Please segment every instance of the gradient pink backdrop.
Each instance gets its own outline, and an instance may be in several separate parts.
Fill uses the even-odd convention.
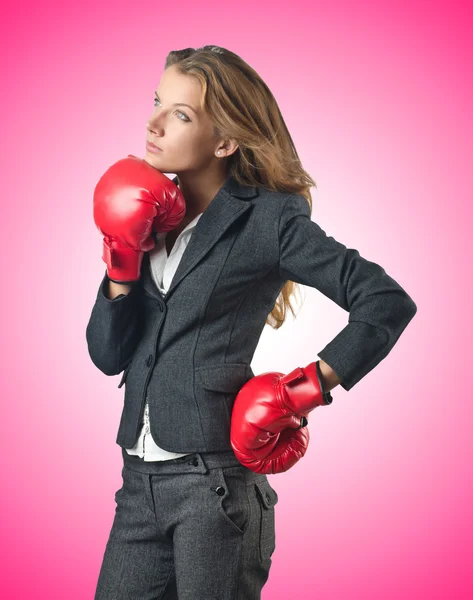
[[[313,218],[332,236],[383,266],[415,300],[419,311],[389,356],[348,393],[338,386],[330,409],[319,412],[310,424],[311,442],[306,457],[287,473],[268,477],[280,496],[276,511],[276,549],[264,600],[464,599],[473,597],[472,552],[472,290],[472,78],[471,3],[451,2],[271,2],[208,3],[88,2],[21,2],[3,9],[1,66],[2,270],[2,495],[1,594],[3,598],[92,599],[115,508],[114,493],[121,485],[121,453],[115,441],[125,388],[117,389],[119,377],[107,378],[90,362],[84,333],[105,267],[101,259],[102,239],[92,220],[92,193],[97,180],[110,164],[130,153],[144,156],[145,126],[167,53],[172,49],[216,43],[237,52],[261,74],[276,97],[305,167],[315,179]],[[265,328],[252,365],[255,373],[305,366],[345,325],[349,315],[312,288],[303,287],[305,301],[295,322],[290,318],[279,332]]]

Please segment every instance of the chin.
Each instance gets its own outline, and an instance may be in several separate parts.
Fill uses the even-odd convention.
[[[152,166],[158,168],[158,165],[160,165],[160,170],[162,170],[162,163],[159,159],[158,156],[152,153],[146,152],[144,157],[143,160]]]

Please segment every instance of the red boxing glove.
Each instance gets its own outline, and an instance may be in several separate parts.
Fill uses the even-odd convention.
[[[254,377],[247,382],[238,393],[232,411],[230,436],[232,448],[241,463],[252,471],[267,474],[273,474],[286,471],[304,456],[309,442],[308,421],[307,415],[316,407],[330,404],[333,400],[330,392],[324,393],[321,380],[320,367],[318,361],[310,363],[306,368],[297,368],[287,375],[277,372],[269,372]]]
[[[175,229],[185,215],[185,201],[180,190],[171,179],[142,159],[132,155],[128,155],[111,166],[100,179],[94,190],[94,206],[93,211],[95,224],[104,236],[102,258],[107,265],[107,274],[112,281],[123,284],[131,284],[139,280],[143,255],[155,246],[155,241],[152,236],[153,231],[164,232]]]

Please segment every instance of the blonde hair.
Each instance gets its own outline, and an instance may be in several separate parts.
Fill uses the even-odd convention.
[[[315,181],[303,168],[292,139],[273,94],[255,70],[236,54],[219,46],[204,46],[198,49],[190,48],[170,51],[165,60],[165,69],[175,64],[178,73],[194,76],[202,85],[201,104],[213,122],[215,135],[224,139],[235,139],[239,147],[228,159],[228,171],[240,184],[267,188],[273,191],[285,193],[297,193],[305,196],[312,210],[311,186],[317,187]],[[289,308],[296,317],[291,301],[297,290],[298,283],[287,281],[282,289],[266,322],[276,330],[284,323]]]

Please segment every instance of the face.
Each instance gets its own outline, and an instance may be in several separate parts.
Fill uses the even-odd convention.
[[[219,140],[214,136],[213,127],[209,117],[200,105],[201,85],[194,77],[178,73],[174,65],[164,71],[154,97],[154,109],[146,126],[146,139],[159,147],[161,151],[153,152],[147,149],[144,159],[150,164],[164,173],[177,173],[205,169],[220,158],[216,154],[221,145]],[[182,103],[190,106],[177,105]]]

